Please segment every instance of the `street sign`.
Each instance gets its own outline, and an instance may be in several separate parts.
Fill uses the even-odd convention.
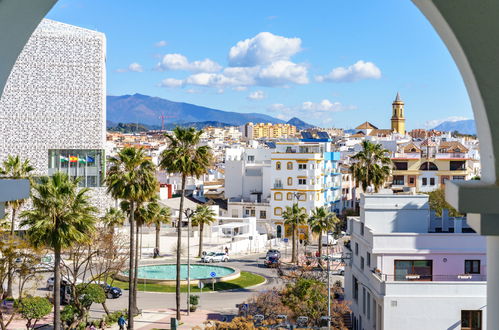
[[[283,239],[284,243],[288,243],[289,241],[289,239],[287,238],[285,238]]]
[[[216,277],[216,272],[211,272],[210,275],[212,278]]]
[[[197,285],[199,289],[203,289],[204,285],[204,283],[200,281],[199,280]]]

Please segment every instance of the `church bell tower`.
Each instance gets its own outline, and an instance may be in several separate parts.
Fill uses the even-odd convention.
[[[391,126],[392,130],[404,136],[406,132],[405,129],[404,107],[404,103],[401,99],[399,94],[398,91],[396,97],[392,105],[392,109],[393,111],[391,119]]]

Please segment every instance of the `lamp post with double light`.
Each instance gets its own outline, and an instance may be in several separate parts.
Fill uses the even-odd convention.
[[[188,222],[187,235],[187,315],[190,315],[190,246],[191,224],[191,218],[194,213],[194,211],[189,208],[188,208],[184,210],[184,213],[186,217]]]

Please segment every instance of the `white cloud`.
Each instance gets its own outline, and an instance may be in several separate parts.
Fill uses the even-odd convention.
[[[116,72],[122,73],[127,72],[143,72],[143,67],[139,63],[135,62],[133,63],[132,63],[126,68],[120,68],[116,69]]]
[[[221,70],[222,68],[219,64],[209,59],[205,59],[201,61],[196,61],[190,62],[185,55],[179,54],[165,54],[159,64],[158,62],[157,68],[160,70],[180,70],[198,72],[216,72]]]
[[[356,109],[356,107],[351,105],[346,106],[338,102],[333,102],[327,99],[323,99],[322,101],[318,102],[306,101],[299,105],[293,106],[289,106],[279,103],[270,105],[267,109],[267,111],[272,113],[281,119],[289,119],[293,117],[303,118],[306,121],[332,122],[332,113]]]
[[[264,92],[260,90],[258,90],[251,93],[247,96],[247,99],[252,100],[261,100],[265,98],[266,96]]]
[[[238,86],[231,88],[235,91],[245,91],[249,88],[245,86]]]
[[[164,40],[163,40],[156,42],[154,45],[154,46],[159,48],[161,47],[165,47],[167,44],[168,43]]]
[[[128,70],[132,72],[143,72],[143,67],[138,63],[134,62],[129,65]]]
[[[353,82],[366,79],[377,79],[381,78],[381,70],[372,62],[367,62],[360,60],[355,63],[347,67],[338,67],[333,69],[329,74],[316,76],[316,80],[319,82],[327,81],[340,82]]]
[[[465,120],[469,120],[470,118],[458,116],[451,116],[451,117],[426,121],[424,125],[426,129],[431,129],[435,127],[444,122],[448,121],[453,122]]]
[[[171,78],[167,78],[163,80],[162,81],[160,85],[162,87],[170,87],[168,88],[182,87],[183,85],[183,81],[178,79]]]
[[[295,54],[301,50],[301,38],[288,38],[275,35],[269,32],[261,32],[254,37],[239,42],[229,50],[229,66],[237,66],[248,67],[267,64],[280,60],[288,60]]]

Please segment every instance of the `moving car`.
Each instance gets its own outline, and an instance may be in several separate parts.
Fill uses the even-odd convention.
[[[344,276],[344,273],[345,269],[344,265],[340,265],[336,267],[332,267],[331,272],[332,275],[339,275]]]
[[[264,265],[269,268],[279,267],[280,263],[280,258],[276,255],[269,255],[271,256],[267,256],[264,261]]]
[[[222,262],[228,262],[229,260],[229,258],[227,254],[223,252],[209,252],[201,258],[201,261],[205,263]]]
[[[281,254],[279,250],[275,249],[270,249],[267,251],[266,258],[270,256],[277,256],[279,259],[281,256]]]
[[[102,283],[101,286],[104,290],[108,299],[115,299],[119,298],[122,294],[122,290],[120,288],[116,287],[114,287],[106,283]]]

